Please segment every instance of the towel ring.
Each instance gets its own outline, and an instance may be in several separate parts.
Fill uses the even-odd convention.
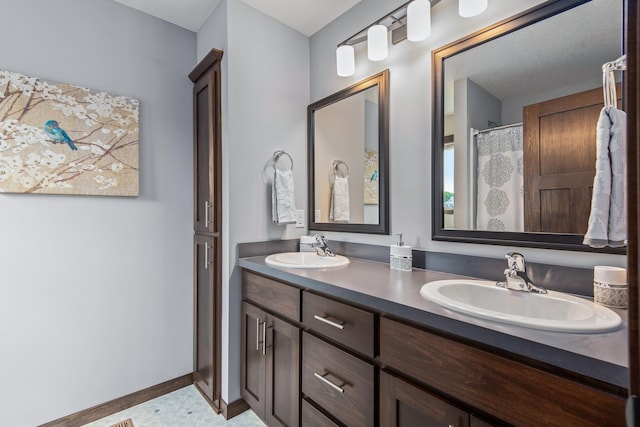
[[[344,161],[340,160],[334,160],[333,163],[333,172],[334,176],[340,176],[339,173],[343,174],[342,175],[341,178],[347,178],[349,175],[349,170],[348,166]],[[344,169],[347,171],[345,172],[341,170],[340,171],[340,166],[344,166]]]
[[[273,162],[274,168],[278,168],[277,167],[278,162],[282,156],[283,155],[285,155],[289,160],[291,164],[290,168],[288,169],[281,169],[284,170],[292,170],[293,168],[293,160],[291,156],[285,151],[284,150],[280,150],[275,152],[273,158]]]

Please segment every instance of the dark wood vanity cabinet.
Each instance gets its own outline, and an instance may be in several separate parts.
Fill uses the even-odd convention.
[[[242,397],[269,426],[297,425],[308,426],[438,427],[553,426],[624,426],[624,398],[572,379],[557,372],[529,364],[520,357],[470,344],[425,327],[382,315],[374,311],[259,275],[243,271],[242,341]]]
[[[297,325],[300,317],[300,289],[251,273],[243,272],[243,301],[242,305],[241,394],[244,400],[267,425],[295,427],[300,426],[300,329]],[[273,314],[280,313],[282,317]]]

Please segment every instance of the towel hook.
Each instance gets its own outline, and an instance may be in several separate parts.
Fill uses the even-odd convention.
[[[349,170],[348,166],[344,161],[340,160],[334,160],[333,163],[333,172],[334,176],[339,176],[338,173],[342,173],[342,178],[347,178],[349,175]],[[340,166],[344,166],[346,172],[340,170]]]
[[[617,109],[617,100],[615,76],[614,71],[624,71],[627,69],[626,64],[626,55],[623,55],[614,61],[607,62],[602,66],[603,76],[603,90],[605,107],[611,106]]]
[[[283,154],[284,155],[290,160],[291,165],[289,169],[281,169],[284,170],[292,170],[293,168],[293,161],[292,157],[285,151],[283,150],[279,150],[274,153],[273,160],[274,168],[277,168],[277,164]]]

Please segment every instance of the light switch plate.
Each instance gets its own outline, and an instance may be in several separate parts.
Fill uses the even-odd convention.
[[[304,228],[305,226],[304,216],[305,212],[304,209],[296,209],[296,223],[295,228]]]

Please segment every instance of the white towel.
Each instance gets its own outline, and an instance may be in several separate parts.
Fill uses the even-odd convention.
[[[272,218],[274,223],[279,225],[284,224],[292,224],[296,222],[293,172],[290,170],[282,171],[284,170],[275,169],[272,191]]]
[[[625,194],[626,186],[625,178],[626,160],[626,113],[612,106],[602,108],[597,126],[596,153],[596,174],[594,180],[590,217],[587,231],[583,243],[592,247],[620,247],[626,245],[627,235]]]
[[[335,176],[335,178],[331,190],[330,211],[329,220],[335,222],[350,222],[349,188],[349,184],[348,177],[343,177]]]

